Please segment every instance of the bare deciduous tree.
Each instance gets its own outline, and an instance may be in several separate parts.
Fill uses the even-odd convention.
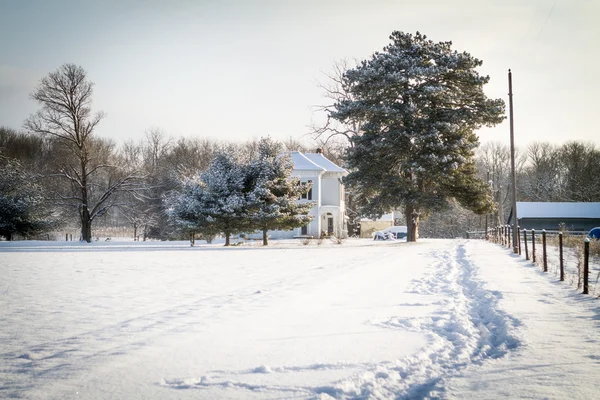
[[[352,146],[351,138],[360,134],[360,132],[363,121],[359,119],[353,119],[346,123],[343,123],[335,119],[330,116],[334,108],[334,104],[343,101],[350,101],[354,100],[350,90],[350,84],[344,73],[350,68],[349,62],[345,60],[335,62],[331,73],[325,73],[328,82],[324,84],[317,81],[317,86],[324,91],[324,97],[331,102],[328,104],[314,106],[315,113],[325,114],[325,118],[324,122],[320,124],[314,123],[311,126],[311,136],[317,141],[325,145],[329,140],[343,138],[346,146]]]
[[[111,163],[110,155],[114,148],[113,144],[94,139],[94,130],[105,115],[101,112],[93,114],[91,110],[93,83],[87,79],[86,71],[81,67],[73,64],[65,64],[43,78],[30,97],[42,107],[25,121],[25,127],[29,132],[53,137],[72,157],[63,161],[56,175],[69,182],[68,189],[58,195],[61,204],[77,208],[81,229],[81,238],[89,243],[92,239],[92,222],[117,204],[112,201],[116,192],[136,190],[139,177],[135,171],[126,172],[118,166]]]

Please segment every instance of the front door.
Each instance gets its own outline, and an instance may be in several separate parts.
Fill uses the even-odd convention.
[[[307,235],[308,233],[308,228],[307,226],[303,226],[301,229],[301,235]]]
[[[333,235],[334,231],[334,228],[333,217],[328,217],[327,225],[327,229],[328,235]]]

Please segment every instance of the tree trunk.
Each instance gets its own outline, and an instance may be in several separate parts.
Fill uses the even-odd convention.
[[[418,237],[419,214],[416,209],[412,206],[406,206],[404,211],[407,227],[407,242],[416,242]]]
[[[225,246],[230,246],[230,234],[229,232],[225,232],[225,237],[226,241],[225,242]]]
[[[133,225],[134,233],[133,237],[134,235],[134,241],[138,241],[137,232],[137,223],[134,222]]]
[[[86,205],[85,204],[82,208],[81,215],[81,230],[82,240],[88,242],[89,244],[92,240],[92,236],[91,229],[92,225],[89,216],[89,210],[88,210]]]
[[[87,168],[87,150],[84,145],[81,148],[82,154],[80,154],[81,183],[81,196],[82,204],[80,205],[81,209],[80,213],[81,219],[81,232],[82,240],[90,243],[92,240],[91,228],[92,224],[90,217],[88,205]]]
[[[267,230],[263,229],[262,234],[263,232],[263,245],[265,246],[269,245],[268,244]]]

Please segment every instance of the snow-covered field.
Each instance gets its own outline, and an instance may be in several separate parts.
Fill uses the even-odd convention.
[[[502,247],[477,240],[424,240],[417,243],[348,240],[340,245],[327,241],[304,246],[298,241],[274,241],[267,249],[257,244],[226,248],[219,244],[191,247],[186,242],[98,242],[87,244],[68,242],[0,242],[0,398],[55,399],[322,399],[521,398],[582,399],[597,398],[600,373],[600,302],[592,296],[585,296]]]

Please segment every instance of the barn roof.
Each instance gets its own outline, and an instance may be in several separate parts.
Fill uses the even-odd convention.
[[[600,203],[596,202],[517,202],[517,215],[518,219],[527,218],[600,218]]]

